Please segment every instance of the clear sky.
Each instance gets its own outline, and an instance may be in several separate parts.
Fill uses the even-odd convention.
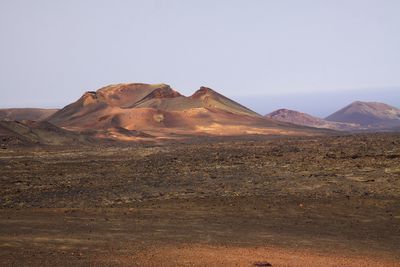
[[[245,104],[259,113],[266,113],[281,107],[299,109],[316,115],[325,116],[353,100],[370,100],[383,101],[400,107],[400,0],[392,0],[209,0],[190,1],[186,0],[63,0],[0,0],[0,107],[61,107],[79,98],[84,91],[96,89],[108,84],[126,82],[166,83],[187,96],[203,85],[211,87],[223,94]]]

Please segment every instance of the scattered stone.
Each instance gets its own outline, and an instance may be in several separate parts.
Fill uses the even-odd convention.
[[[253,265],[258,267],[271,266],[272,266],[272,264],[268,262],[254,262]]]
[[[392,174],[396,174],[400,173],[400,168],[385,168],[385,173]]]
[[[371,179],[365,178],[361,176],[357,176],[347,175],[346,178],[353,181],[362,182],[374,182],[375,180],[376,179]]]
[[[336,154],[332,152],[328,152],[327,154],[326,152],[325,158],[336,159]]]

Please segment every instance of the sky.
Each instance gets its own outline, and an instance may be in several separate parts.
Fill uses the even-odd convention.
[[[295,109],[319,116],[326,116],[353,101],[379,101],[400,107],[400,1],[395,0],[218,0],[189,1],[185,0],[34,0],[0,0],[0,108],[15,107],[62,107],[76,100],[86,91],[92,91],[109,84],[132,82],[155,83],[166,83],[185,95],[190,95],[201,86],[207,86],[263,114],[278,108]]]

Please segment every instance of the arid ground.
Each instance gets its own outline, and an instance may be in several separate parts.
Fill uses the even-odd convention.
[[[0,266],[400,266],[400,134],[361,134],[357,135],[318,137],[289,137],[270,139],[214,139],[162,145],[140,144],[122,146],[41,147],[9,148],[0,150]]]

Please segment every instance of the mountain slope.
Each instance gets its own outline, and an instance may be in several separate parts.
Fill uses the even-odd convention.
[[[28,108],[12,108],[10,109],[0,109],[0,120],[8,120],[12,121],[16,120],[20,121],[21,120],[27,120],[40,121],[45,119],[52,115],[59,110],[57,109],[50,109]]]
[[[330,129],[335,130],[344,131],[359,130],[361,125],[349,123],[332,122],[316,117],[312,116],[308,114],[292,110],[284,109],[280,109],[266,115],[266,117],[280,121],[285,122],[292,123],[298,125],[308,126],[310,127]]]
[[[94,92],[86,92],[81,98],[52,115],[48,120],[58,126],[73,130],[83,130],[88,129],[102,131],[113,129],[125,129],[131,131],[138,131],[158,137],[176,135],[210,134],[225,135],[256,134],[295,134],[301,132],[311,134],[312,130],[298,127],[266,118],[207,87],[202,87],[189,97],[184,96],[167,85],[163,84],[143,84],[135,83],[112,85],[102,88]]]
[[[359,124],[365,127],[372,128],[382,129],[387,128],[392,128],[400,126],[400,109],[391,106],[383,103],[373,102],[366,102],[356,101],[327,117],[326,120],[331,121],[339,122],[354,123]]]
[[[48,122],[40,121],[0,121],[0,142],[3,147],[11,145],[69,145],[87,143],[93,141],[89,137],[62,129]]]

